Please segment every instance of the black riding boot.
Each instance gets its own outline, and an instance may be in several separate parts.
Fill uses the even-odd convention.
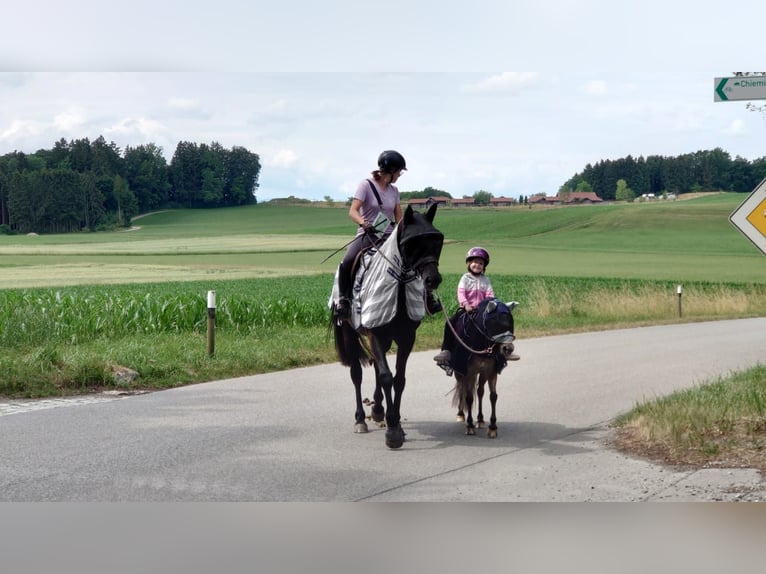
[[[433,315],[441,311],[443,307],[440,301],[435,298],[432,291],[427,290],[426,295],[426,307],[429,314]]]
[[[341,264],[339,267],[338,279],[339,297],[335,309],[335,316],[339,318],[348,318],[351,314],[351,280],[348,273]]]

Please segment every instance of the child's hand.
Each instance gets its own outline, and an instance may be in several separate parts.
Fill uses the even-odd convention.
[[[473,309],[473,307],[469,304],[467,302],[464,306],[464,310],[467,312],[471,312]]]

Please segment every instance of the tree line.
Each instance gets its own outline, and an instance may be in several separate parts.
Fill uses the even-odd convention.
[[[40,149],[32,155],[17,151],[0,156],[0,231],[24,233],[62,233],[86,229],[95,230],[117,226],[128,226],[135,215],[162,208],[206,208],[255,204],[261,166],[259,156],[242,147],[225,148],[216,142],[199,144],[185,141],[179,142],[169,164],[164,157],[162,148],[152,143],[122,149],[100,136],[92,142],[87,138],[68,141],[62,138],[50,149]]]
[[[648,194],[659,196],[672,193],[677,195],[697,191],[716,191],[751,192],[766,176],[766,157],[750,161],[738,156],[732,159],[729,153],[719,148],[714,149],[685,154],[675,157],[653,156],[634,158],[630,156],[615,160],[602,160],[595,164],[587,164],[582,172],[576,174],[562,185],[559,192],[592,191],[605,200],[624,199],[615,197],[620,179],[637,196]]]

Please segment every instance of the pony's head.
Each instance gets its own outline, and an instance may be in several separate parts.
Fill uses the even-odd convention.
[[[516,306],[516,302],[512,302],[507,304],[493,298],[489,298],[481,302],[477,309],[477,318],[479,318],[481,328],[487,338],[493,342],[503,344],[512,343],[515,338],[514,333],[514,321],[512,313],[512,309]]]
[[[444,235],[432,225],[438,205],[434,204],[424,213],[417,212],[410,206],[406,207],[398,232],[398,243],[405,267],[412,269],[422,277],[428,289],[436,289],[443,280],[438,270],[438,265],[444,239]]]

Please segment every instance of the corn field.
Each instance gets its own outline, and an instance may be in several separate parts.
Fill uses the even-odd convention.
[[[126,336],[170,333],[179,334],[205,333],[207,326],[207,291],[216,290],[216,330],[239,335],[268,332],[277,333],[293,327],[316,327],[329,325],[327,304],[332,282],[331,274],[285,278],[227,281],[210,286],[199,282],[91,286],[10,290],[0,291],[0,345],[7,349],[52,344],[76,344],[99,339],[119,339]],[[517,311],[517,329],[562,330],[589,325],[675,319],[679,316],[675,283],[664,281],[508,276],[491,276],[496,295],[505,301],[518,300],[521,304]],[[766,312],[766,286],[759,284],[688,283],[684,288],[684,317],[700,319],[760,315]],[[447,274],[439,291],[450,312],[457,304],[455,291],[459,275]]]
[[[324,325],[329,319],[326,303],[331,287],[331,277],[302,277],[295,279],[276,279],[226,282],[210,289],[198,283],[169,283],[116,286],[111,285],[46,289],[28,289],[0,291],[0,344],[7,348],[55,343],[75,344],[98,339],[118,339],[127,335],[173,333],[204,333],[207,328],[207,290],[216,290],[216,330],[244,334],[272,327],[277,328]]]

